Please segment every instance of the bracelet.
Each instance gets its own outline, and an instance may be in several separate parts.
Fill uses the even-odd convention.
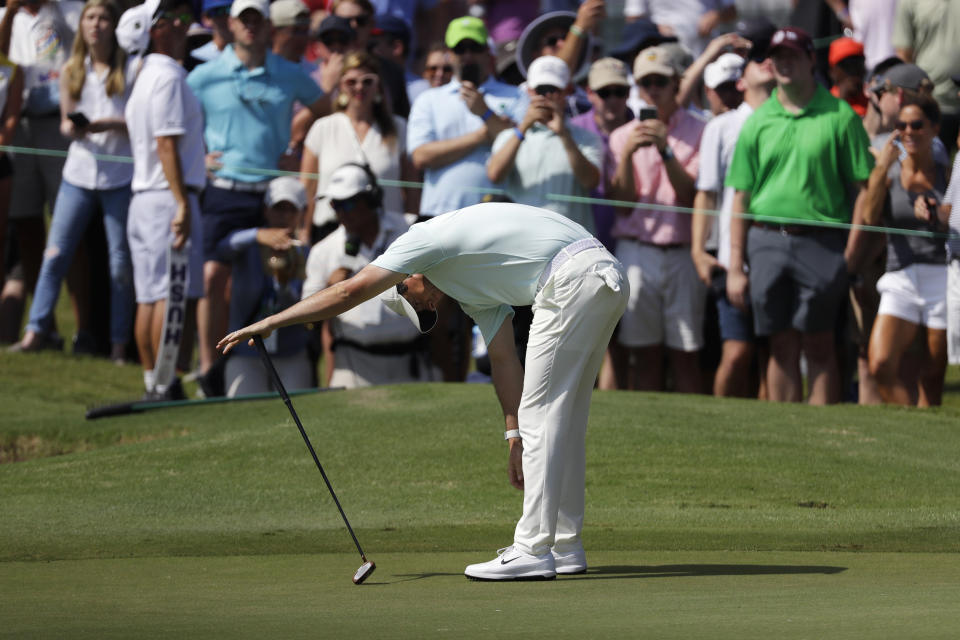
[[[584,31],[575,24],[571,24],[568,31],[578,38],[583,38],[585,35]]]
[[[662,159],[665,162],[675,158],[675,154],[670,146],[665,146],[663,150],[659,152]]]
[[[512,438],[521,438],[519,429],[513,429],[505,431],[505,440],[508,440]]]
[[[494,112],[488,107],[485,112],[481,115],[481,119],[485,122],[492,116],[494,115]]]
[[[519,129],[519,127],[514,126],[513,128],[513,132],[520,142],[524,141],[525,137],[524,133]]]

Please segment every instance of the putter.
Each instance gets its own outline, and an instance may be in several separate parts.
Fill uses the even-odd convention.
[[[293,406],[289,396],[271,359],[265,348],[262,337],[256,334],[253,338],[256,348],[265,367],[271,375],[277,389],[295,422],[332,497],[360,555],[363,563],[353,576],[353,583],[358,585],[364,582],[374,571],[376,567],[375,563],[367,559],[341,505]]]

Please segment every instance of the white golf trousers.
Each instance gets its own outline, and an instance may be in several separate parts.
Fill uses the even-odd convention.
[[[533,306],[534,316],[527,348],[523,390],[518,417],[523,446],[524,499],[523,514],[516,527],[514,543],[520,550],[537,555],[547,552],[553,547],[560,552],[579,545],[584,514],[585,468],[585,437],[592,391],[610,337],[627,304],[629,286],[623,266],[603,248],[579,252],[556,270],[537,295]]]

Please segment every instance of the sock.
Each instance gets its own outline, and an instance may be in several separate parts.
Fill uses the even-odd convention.
[[[143,370],[143,376],[144,384],[147,391],[153,391],[155,386],[155,381],[154,372],[151,368],[151,370]]]

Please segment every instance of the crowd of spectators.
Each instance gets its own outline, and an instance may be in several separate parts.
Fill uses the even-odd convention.
[[[195,374],[202,395],[237,395],[269,389],[249,350],[221,357],[213,346],[226,333],[344,279],[375,259],[411,224],[486,200],[512,201],[552,209],[587,228],[625,264],[630,284],[629,304],[608,349],[598,386],[605,389],[670,390],[793,401],[866,403],[939,404],[947,361],[960,362],[960,242],[951,165],[960,126],[960,8],[930,0],[783,0],[794,13],[776,24],[762,11],[742,16],[735,0],[628,0],[616,17],[604,0],[193,0],[8,0],[0,21],[0,144],[16,149],[0,153],[0,338],[18,352],[64,348],[53,311],[65,281],[76,322],[73,352],[107,355],[119,364],[139,359],[148,398],[183,397],[174,369]],[[321,326],[283,330],[267,344],[290,387],[465,379],[476,340],[468,317],[451,301],[439,310],[437,328],[425,338],[373,301]],[[513,321],[521,353],[530,309],[517,309]]]

